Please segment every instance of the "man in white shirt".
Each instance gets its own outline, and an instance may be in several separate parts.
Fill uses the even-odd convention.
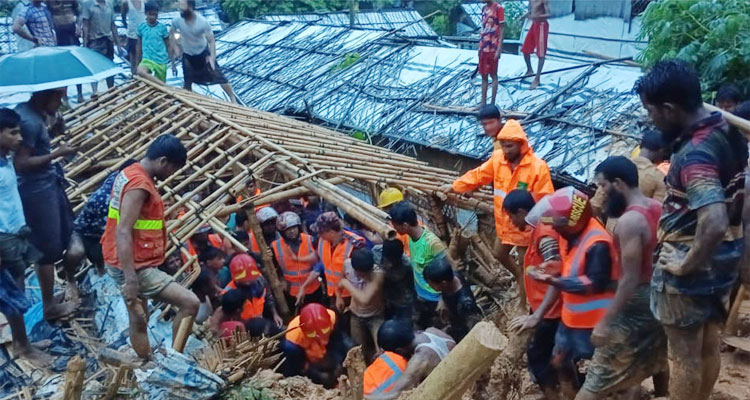
[[[216,60],[216,49],[214,36],[209,24],[203,16],[195,12],[195,0],[180,0],[181,16],[172,20],[170,36],[175,41],[175,34],[179,31],[183,53],[184,89],[191,90],[193,83],[210,85],[215,84],[220,84],[231,102],[236,102],[236,97],[230,84],[221,72]],[[176,73],[174,66],[172,71]]]

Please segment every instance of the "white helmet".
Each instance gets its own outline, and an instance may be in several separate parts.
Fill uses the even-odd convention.
[[[277,212],[273,208],[269,206],[270,207],[264,207],[259,210],[256,212],[256,216],[259,221],[261,224],[267,221],[278,217],[279,216]]]

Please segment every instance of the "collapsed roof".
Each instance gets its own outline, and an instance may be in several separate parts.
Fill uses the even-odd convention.
[[[359,29],[385,30],[390,31],[398,29],[400,35],[408,37],[438,38],[438,35],[416,10],[404,9],[395,9],[393,10],[370,10],[358,11],[355,15],[355,27]],[[321,26],[350,27],[350,16],[348,12],[329,12],[324,13],[280,14],[271,14],[263,16],[262,20],[280,22],[284,21],[295,22],[308,22]]]
[[[302,115],[336,129],[361,133],[390,149],[413,154],[422,146],[476,159],[484,159],[492,149],[491,140],[483,136],[472,111],[480,99],[481,79],[472,76],[476,68],[476,51],[459,49],[438,40],[421,40],[400,36],[398,31],[392,31],[317,25],[313,22],[242,21],[217,36],[217,57],[236,92],[245,104],[265,111]],[[582,181],[590,179],[595,165],[605,157],[613,133],[622,133],[622,137],[637,137],[640,129],[631,122],[621,123],[620,117],[637,111],[639,104],[631,89],[640,72],[636,69],[609,65],[594,66],[547,60],[541,88],[532,91],[519,78],[526,69],[522,56],[503,54],[500,63],[500,85],[497,102],[501,109],[533,114],[525,125],[533,148],[555,171],[569,174]]]

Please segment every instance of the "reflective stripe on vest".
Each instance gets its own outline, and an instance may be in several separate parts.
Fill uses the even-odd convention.
[[[495,188],[494,190],[493,188],[493,194],[496,196],[498,196],[504,199],[505,198],[507,194],[504,190]]]
[[[614,294],[611,290],[595,294],[578,294],[562,292],[563,305],[562,314],[562,321],[568,328],[587,329],[592,329],[601,319],[612,302]],[[612,278],[616,277],[619,269],[619,259],[614,248],[612,238],[600,223],[592,218],[582,234],[579,243],[573,248],[574,254],[570,252],[563,254],[563,267],[562,276],[570,278],[585,276],[585,265],[586,253],[595,243],[604,242],[609,246],[612,262],[610,274]],[[562,250],[566,243],[561,243]]]
[[[364,372],[363,389],[363,394],[367,396],[375,394],[387,393],[391,391],[407,366],[408,361],[403,357],[396,353],[386,351],[377,358]]]
[[[134,225],[133,229],[140,230],[163,230],[163,220],[155,220],[137,219]],[[120,214],[118,210],[110,206],[108,210],[108,218],[114,219],[119,225],[120,218]]]

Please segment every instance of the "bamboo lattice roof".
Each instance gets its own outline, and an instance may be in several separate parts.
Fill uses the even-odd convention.
[[[254,200],[262,201],[280,192],[302,187],[335,205],[372,229],[386,236],[393,234],[386,214],[353,194],[351,189],[363,191],[374,185],[400,187],[416,198],[425,198],[440,185],[451,182],[456,174],[324,128],[273,114],[230,104],[179,89],[158,86],[137,80],[116,88],[64,115],[69,131],[66,141],[80,149],[75,159],[64,167],[70,184],[67,193],[75,209],[79,210],[89,195],[128,158],[141,159],[153,138],[170,132],[180,138],[188,149],[188,162],[179,172],[158,184],[167,205],[167,215],[173,215],[183,206],[189,210],[182,218],[169,220],[167,226],[171,241],[168,253],[173,252],[202,226],[207,224],[227,237],[223,222],[217,218],[231,208],[228,204],[250,175],[259,176],[269,171],[275,171],[281,180]],[[489,191],[475,194],[481,201],[452,195],[446,201],[462,208],[492,212]],[[206,195],[200,199],[192,199],[198,192]]]

